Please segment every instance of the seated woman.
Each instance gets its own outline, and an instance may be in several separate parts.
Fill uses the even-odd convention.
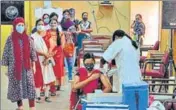
[[[111,91],[111,85],[107,77],[98,70],[96,69],[94,69],[95,61],[94,55],[89,53],[86,53],[83,58],[83,61],[85,68],[83,67],[78,69],[78,73],[75,75],[73,84],[72,86],[72,90],[70,100],[70,110],[72,110],[75,106],[78,100],[79,96],[84,95],[86,95],[88,93],[92,93],[97,89],[103,89],[101,90],[105,93],[107,93]],[[81,110],[81,105],[78,105],[77,109],[80,110]]]

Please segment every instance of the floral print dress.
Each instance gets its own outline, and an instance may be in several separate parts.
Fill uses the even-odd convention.
[[[13,37],[9,36],[6,42],[2,58],[2,65],[7,66],[8,68],[8,91],[7,98],[13,102],[16,102],[20,100],[27,99],[34,99],[35,97],[35,90],[34,79],[34,75],[32,69],[26,70],[22,64],[22,78],[21,80],[17,80],[14,74],[14,67],[15,61],[13,45],[12,38]],[[33,44],[33,40],[29,37],[30,45],[30,56],[31,62],[37,60],[36,52],[35,52]],[[20,44],[20,51],[22,52],[23,50],[23,44],[22,40],[19,40]],[[22,53],[21,58],[23,59],[23,55]],[[20,63],[24,64],[22,60],[22,62]]]

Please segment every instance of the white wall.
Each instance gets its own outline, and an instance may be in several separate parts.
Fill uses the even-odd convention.
[[[131,19],[130,24],[132,24],[135,18],[135,15],[139,13],[140,14],[142,15],[144,24],[145,24],[146,28],[146,32],[144,42],[144,44],[151,45],[155,43],[159,38],[159,25],[160,21],[159,12],[159,1],[131,1]]]

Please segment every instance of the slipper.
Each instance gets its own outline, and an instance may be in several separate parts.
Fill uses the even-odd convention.
[[[23,110],[25,109],[21,109],[17,108],[16,110]]]

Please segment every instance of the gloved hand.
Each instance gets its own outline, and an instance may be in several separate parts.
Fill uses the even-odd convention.
[[[103,58],[102,57],[100,61],[101,65],[103,65],[108,62]]]

